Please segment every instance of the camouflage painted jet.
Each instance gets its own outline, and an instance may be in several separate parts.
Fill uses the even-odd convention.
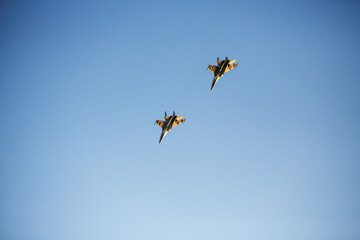
[[[186,119],[180,119],[184,116],[176,116],[174,111],[172,116],[167,116],[166,111],[165,113],[165,118],[164,116],[165,121],[157,120],[154,122],[162,128],[162,132],[160,137],[159,144],[160,144],[165,135],[174,127],[180,124],[185,122]]]
[[[217,57],[217,62],[218,66],[213,65],[209,65],[208,68],[208,69],[214,73],[214,78],[212,84],[211,89],[212,91],[219,78],[223,76],[224,74],[225,73],[236,67],[237,67],[238,63],[232,64],[237,60],[228,60],[228,57],[226,57],[225,60],[221,61]]]

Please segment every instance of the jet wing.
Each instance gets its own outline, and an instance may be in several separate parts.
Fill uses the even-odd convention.
[[[173,123],[173,127],[185,122],[186,119],[181,119],[179,120],[175,120],[174,125]]]
[[[163,128],[164,122],[165,121],[158,120],[157,119],[155,123],[158,125],[162,128]]]
[[[236,67],[237,67],[238,63],[234,63],[236,64],[231,64],[230,66],[230,64],[226,67],[225,72],[227,72]]]
[[[215,74],[216,69],[217,67],[213,65],[209,65],[208,68],[211,72]]]

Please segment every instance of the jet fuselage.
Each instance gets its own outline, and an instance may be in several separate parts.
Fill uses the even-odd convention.
[[[222,77],[224,75],[227,65],[228,67],[229,61],[227,57],[222,63],[221,67],[220,65],[219,67],[219,71],[217,75],[219,76],[217,77]]]
[[[163,127],[159,142],[160,144],[167,133],[168,132],[172,129],[174,123],[177,117],[174,113],[166,122],[165,120],[165,123]]]
[[[171,130],[175,121],[177,116],[176,115],[172,115],[168,121],[168,124],[167,122],[166,127],[164,124],[165,129],[163,130],[169,131]]]

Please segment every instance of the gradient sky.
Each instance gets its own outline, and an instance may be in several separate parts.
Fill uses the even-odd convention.
[[[0,239],[15,240],[83,239],[166,240],[215,240],[226,239],[281,240],[289,239],[344,240],[360,240],[360,1],[71,1],[1,1],[0,9]],[[221,78],[211,93],[210,88],[213,76],[206,66],[225,56],[238,61],[238,67]],[[187,119],[185,123],[175,128],[158,145],[161,129],[153,123],[173,110]]]

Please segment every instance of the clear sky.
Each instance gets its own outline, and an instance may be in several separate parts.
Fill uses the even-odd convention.
[[[1,1],[0,9],[0,239],[15,240],[83,239],[166,240],[217,240],[222,239],[283,240],[287,239],[346,240],[360,239],[360,1],[69,1]],[[206,66],[225,56],[238,61],[238,67],[225,75],[210,93],[213,76]],[[187,119],[185,123],[175,128],[158,144],[161,130],[154,122],[173,110]]]

